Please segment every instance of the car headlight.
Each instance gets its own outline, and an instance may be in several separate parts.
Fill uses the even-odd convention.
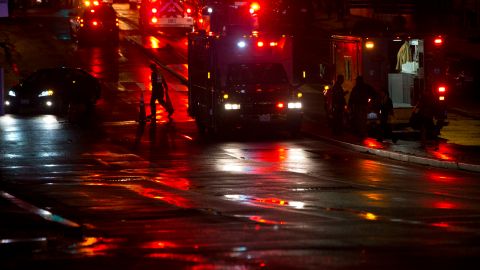
[[[228,110],[239,110],[241,106],[239,105],[241,104],[230,103],[226,103],[225,105],[225,109]]]
[[[300,102],[289,102],[288,104],[288,108],[291,109],[301,109],[302,107],[302,103]]]
[[[38,96],[39,97],[51,96],[55,93],[54,92],[53,90],[45,90],[41,92]]]
[[[8,95],[14,97],[16,96],[16,92],[12,90],[9,90]]]

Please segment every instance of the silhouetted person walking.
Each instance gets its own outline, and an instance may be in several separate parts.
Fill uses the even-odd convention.
[[[391,138],[394,143],[397,141],[397,137],[395,135],[392,130],[392,126],[391,119],[394,115],[393,108],[393,103],[389,95],[388,91],[381,91],[379,98],[379,113],[380,127],[378,139],[380,142],[387,138]]]
[[[156,120],[156,101],[165,108],[168,113],[169,120],[174,109],[168,108],[165,98],[168,93],[168,87],[165,79],[155,64],[150,64],[151,73],[151,77],[152,93],[150,101],[151,113],[151,119],[153,124]]]

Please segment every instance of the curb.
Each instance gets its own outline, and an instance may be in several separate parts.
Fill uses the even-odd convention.
[[[348,148],[358,152],[366,153],[391,159],[410,163],[414,163],[420,165],[425,165],[439,168],[452,169],[463,170],[471,172],[480,172],[480,165],[461,162],[439,160],[425,157],[420,157],[408,154],[397,152],[371,148],[342,141],[337,140],[310,132],[304,132],[312,136],[327,141],[345,148]]]

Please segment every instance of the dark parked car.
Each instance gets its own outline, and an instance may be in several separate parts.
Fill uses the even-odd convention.
[[[101,41],[112,42],[118,42],[119,36],[119,21],[116,12],[110,4],[106,3],[101,4],[81,9],[77,13],[79,14],[71,14],[70,23],[72,36],[80,43]]]
[[[60,68],[51,68],[41,69],[33,73],[19,83],[8,90],[5,100],[5,108],[7,112],[14,113],[49,113],[62,114],[67,112],[70,107],[80,105],[85,106],[85,111],[91,111],[100,97],[101,91],[100,81],[82,69],[74,68],[58,67]]]

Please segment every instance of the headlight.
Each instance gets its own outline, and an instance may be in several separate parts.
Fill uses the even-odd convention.
[[[239,110],[241,106],[239,105],[241,104],[237,104],[227,103],[225,105],[225,109],[228,110]]]
[[[53,90],[45,90],[41,92],[38,96],[39,97],[51,96],[55,93],[54,92]]]
[[[302,107],[302,103],[300,102],[289,102],[288,104],[288,108],[291,109],[301,109]]]
[[[9,90],[8,95],[11,96],[15,97],[16,95],[15,91],[11,90]]]

